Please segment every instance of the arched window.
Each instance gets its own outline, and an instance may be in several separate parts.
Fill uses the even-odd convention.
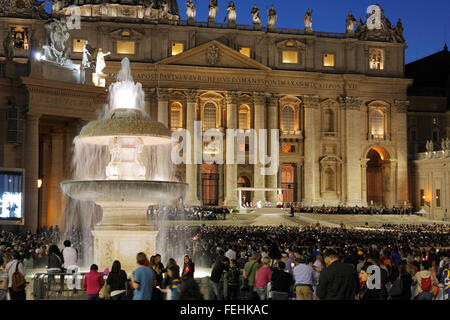
[[[329,109],[326,109],[324,113],[324,132],[334,132],[334,114],[333,110]]]
[[[371,133],[373,138],[376,139],[383,139],[384,137],[385,132],[384,123],[384,113],[380,110],[373,110],[371,114]]]
[[[182,108],[180,103],[176,102],[173,102],[170,108],[170,122],[171,130],[175,130],[179,128],[182,128]]]
[[[328,191],[335,191],[335,177],[333,169],[328,167],[325,171],[325,190]]]
[[[239,129],[246,130],[250,129],[250,111],[248,106],[244,105],[241,105],[239,109]]]
[[[205,104],[203,112],[203,128],[206,130],[212,128],[216,128],[216,107],[214,103],[210,102],[209,102]]]
[[[282,123],[281,121],[283,131],[294,131],[294,109],[290,106],[284,106],[282,110]]]

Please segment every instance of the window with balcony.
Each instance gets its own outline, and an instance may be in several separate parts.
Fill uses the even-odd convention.
[[[171,105],[170,112],[170,122],[171,130],[173,131],[179,129],[177,128],[182,128],[182,109],[181,105],[177,102],[175,102]]]
[[[216,128],[216,112],[217,112],[215,104],[211,102],[207,102],[204,107],[203,114],[203,121],[202,125],[205,131],[206,130],[212,128]]]
[[[373,110],[371,113],[370,119],[371,129],[371,134],[373,139],[384,139],[385,133],[385,117],[383,111],[379,110]]]
[[[294,109],[290,106],[284,106],[282,110],[282,117],[281,126],[282,131],[294,131]]]

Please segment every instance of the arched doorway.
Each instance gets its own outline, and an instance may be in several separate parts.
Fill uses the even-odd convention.
[[[294,180],[295,180],[294,174],[295,172],[295,168],[293,164],[282,164],[281,167],[281,186],[283,189],[283,202],[287,203],[294,202],[295,186]]]
[[[366,179],[367,193],[367,202],[369,205],[382,206],[382,205],[386,206],[388,201],[387,193],[389,190],[389,154],[384,148],[376,146],[370,149],[367,154],[367,159],[369,159],[367,163]]]
[[[203,163],[201,168],[202,188],[202,199],[203,205],[218,205],[218,180],[219,178],[217,164],[211,164]]]
[[[252,191],[242,191],[242,194],[241,205],[244,206],[252,201],[251,192]],[[251,184],[249,179],[245,176],[239,176],[237,181],[238,187],[251,187]]]

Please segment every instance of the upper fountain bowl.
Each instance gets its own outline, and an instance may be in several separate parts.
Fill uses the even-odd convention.
[[[98,120],[90,122],[83,127],[78,138],[85,143],[101,145],[109,145],[112,138],[120,136],[121,137],[141,138],[144,145],[162,145],[171,143],[171,131],[161,122],[151,121],[145,117],[141,110],[135,109],[116,108],[112,110],[106,115],[105,119]]]

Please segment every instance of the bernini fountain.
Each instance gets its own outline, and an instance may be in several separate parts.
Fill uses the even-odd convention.
[[[103,216],[92,232],[94,240],[94,262],[102,268],[112,265],[113,260],[120,260],[124,269],[132,269],[136,263],[135,258],[137,253],[143,250],[148,256],[156,253],[157,228],[147,219],[147,210],[150,205],[167,205],[185,197],[188,185],[183,183],[151,180],[158,172],[148,172],[152,166],[148,166],[146,152],[154,146],[171,144],[170,130],[160,122],[152,121],[144,111],[144,93],[140,83],[135,83],[131,75],[129,59],[125,57],[122,61],[122,68],[117,77],[117,81],[109,86],[109,103],[105,109],[105,116],[101,119],[86,124],[75,139],[75,143],[96,148],[108,148],[110,156],[109,163],[93,176],[82,180],[65,181],[60,184],[64,193],[73,199],[93,201],[103,209]],[[79,149],[88,152],[93,148],[87,147]]]

